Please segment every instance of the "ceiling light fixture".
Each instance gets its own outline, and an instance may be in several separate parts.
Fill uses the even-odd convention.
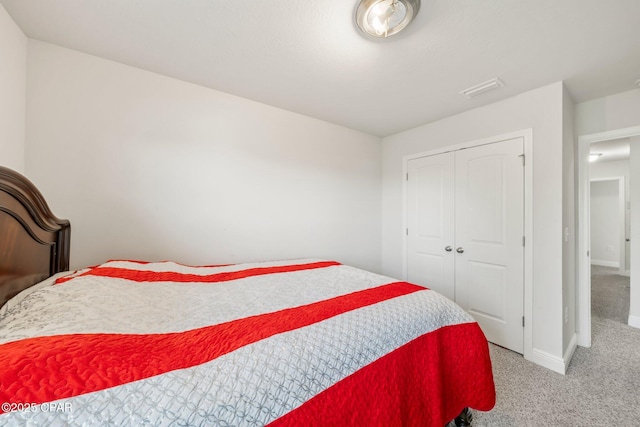
[[[488,91],[499,88],[504,86],[504,83],[498,78],[494,78],[459,92],[461,94],[470,99],[475,96]]]
[[[420,7],[420,0],[361,0],[356,9],[355,18],[358,28],[367,35],[378,38],[384,38],[396,34],[406,27],[416,16]]]
[[[590,153],[589,156],[589,162],[593,162],[599,159],[600,156],[602,156],[602,153]]]

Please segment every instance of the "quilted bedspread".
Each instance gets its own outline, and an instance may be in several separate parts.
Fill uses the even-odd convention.
[[[222,266],[191,267],[169,262],[155,263],[113,261],[55,279],[5,306],[0,313],[0,425],[72,425],[333,426],[443,426],[466,407],[489,411],[496,402],[487,342],[476,322],[453,302],[426,288],[329,261],[307,259]]]

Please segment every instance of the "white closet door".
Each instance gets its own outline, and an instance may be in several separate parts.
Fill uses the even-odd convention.
[[[408,237],[407,242],[407,281],[425,286],[440,293],[453,300],[455,296],[454,289],[454,233],[454,153],[451,152],[408,161],[407,210]]]
[[[456,151],[456,241],[455,245],[456,269],[455,301],[470,313],[478,321],[488,340],[517,352],[523,353],[523,327],[524,249],[523,245],[524,221],[524,191],[523,142],[522,137],[512,140]]]

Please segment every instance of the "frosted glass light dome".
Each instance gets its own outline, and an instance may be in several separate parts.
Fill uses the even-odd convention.
[[[396,34],[406,27],[416,16],[420,7],[420,0],[361,0],[356,10],[356,23],[359,29],[368,36],[383,38]]]

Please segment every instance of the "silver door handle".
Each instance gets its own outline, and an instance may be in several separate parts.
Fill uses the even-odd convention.
[[[454,249],[450,246],[446,246],[445,249],[445,251],[450,252]]]
[[[461,254],[462,252],[463,254],[464,250],[462,247],[458,247],[456,250],[456,252]]]

